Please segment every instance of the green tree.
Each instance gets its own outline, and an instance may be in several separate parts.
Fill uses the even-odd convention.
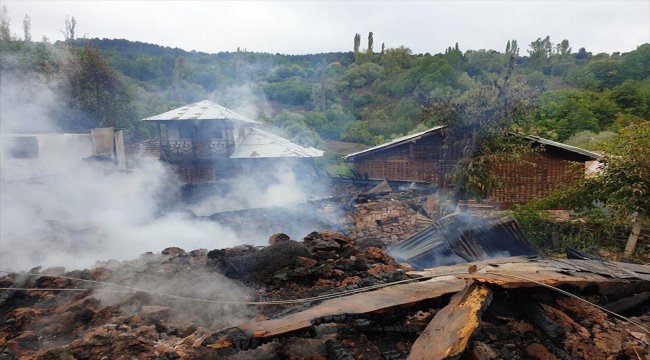
[[[76,26],[77,24],[76,20],[73,15],[72,17],[66,16],[65,23],[64,21],[65,26],[64,37],[66,41],[74,41],[75,39]]]
[[[386,49],[383,58],[382,56],[382,61],[385,67],[390,70],[405,69],[409,68],[411,65],[411,60],[412,54],[410,49],[401,45],[400,47],[396,48],[390,48]]]
[[[342,133],[341,139],[345,141],[374,145],[374,140],[373,136],[369,130],[367,122],[355,120],[346,124]]]
[[[6,5],[3,5],[0,9],[0,41],[11,41],[12,39],[10,27],[10,19]]]
[[[599,60],[594,60],[589,62],[588,67],[589,71],[594,74],[595,78],[599,83],[600,87],[606,88],[610,88],[621,83],[623,81],[623,77],[621,73],[620,65],[620,61],[616,60],[604,59]]]
[[[554,202],[577,209],[587,209],[592,208],[598,203],[604,204],[605,208],[616,218],[621,222],[626,223],[628,218],[633,217],[634,222],[625,249],[624,256],[629,257],[634,253],[642,226],[650,210],[650,120],[631,126],[622,130],[617,138],[606,149],[606,156],[601,160],[603,164],[601,173],[585,179],[572,188],[558,195]]]
[[[349,67],[348,68],[344,76],[344,77],[349,83],[353,88],[363,87],[372,83],[379,77],[382,72],[383,67],[377,64],[373,63],[364,63],[362,64],[354,64]]]
[[[24,35],[23,40],[26,42],[31,42],[31,20],[30,16],[26,14],[23,20],[23,31]]]
[[[571,54],[571,48],[568,40],[564,39],[558,44],[556,44],[556,54],[563,57]]]
[[[360,49],[360,43],[361,41],[360,34],[356,33],[354,37],[354,45],[353,50],[355,54],[358,54]]]
[[[650,98],[649,96],[650,88],[644,89],[639,81],[631,80],[626,80],[625,82],[615,87],[608,93],[608,97],[615,102],[622,111],[629,114],[646,119],[650,118]]]
[[[440,113],[445,115],[440,117],[441,125],[446,125],[445,147],[450,152],[444,156],[454,160],[460,152],[460,158],[449,177],[455,188],[455,199],[471,196],[484,197],[493,189],[500,186],[501,180],[493,175],[493,167],[504,161],[520,162],[523,155],[531,151],[524,141],[508,135],[510,131],[527,126],[527,121],[532,105],[532,96],[527,87],[511,82],[511,76],[517,60],[517,50],[511,43],[509,49],[509,58],[502,78],[490,84],[467,90],[461,98],[452,98],[447,101],[434,103],[428,110],[429,113]]]
[[[605,148],[606,144],[612,141],[619,135],[611,131],[604,131],[599,133],[595,133],[587,130],[577,133],[570,138],[565,141],[566,144],[593,151],[602,150]]]
[[[552,54],[553,46],[548,35],[543,39],[539,38],[530,44],[530,50],[528,50],[529,55],[529,59],[531,66],[535,68],[540,70],[544,68]]]
[[[621,68],[626,78],[641,80],[650,76],[650,44],[646,43],[637,47],[637,49],[624,56]]]
[[[79,49],[71,49],[73,60],[65,67],[66,83],[65,91],[69,108],[73,109],[73,113],[64,116],[61,123],[66,130],[81,131],[87,131],[91,128],[110,126],[135,130],[137,120],[132,107],[132,97],[127,87],[120,77],[106,62],[98,51],[89,46]]]
[[[369,32],[368,37],[368,42],[367,53],[371,55],[372,53],[373,55],[373,44],[374,46],[373,32]]]

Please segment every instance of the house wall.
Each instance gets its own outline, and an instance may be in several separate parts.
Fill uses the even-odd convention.
[[[384,179],[428,182],[440,186],[444,185],[444,175],[452,168],[458,156],[458,151],[446,152],[442,145],[443,138],[441,134],[433,134],[414,143],[408,143],[367,156],[355,159],[354,164],[355,170],[365,177],[372,179]]]
[[[574,153],[553,148],[543,149],[540,154],[528,156],[523,164],[503,163],[494,169],[496,175],[502,177],[503,187],[491,193],[488,200],[497,204],[502,208],[508,208],[515,204],[521,204],[535,198],[546,196],[559,187],[573,183],[584,175],[584,158]],[[431,136],[421,139],[414,143],[408,143],[355,159],[354,166],[356,171],[370,179],[381,179],[429,182],[443,188],[449,187],[444,177],[454,166],[460,156],[460,151],[449,151],[445,153],[442,144],[443,138],[441,134],[432,134]]]
[[[491,192],[489,200],[499,204],[503,208],[509,208],[516,204],[522,204],[534,199],[546,196],[558,188],[574,183],[585,175],[584,162],[566,160],[552,154],[543,153],[537,155],[527,156],[522,164],[504,163],[494,169],[496,175],[502,178],[504,183],[502,187]]]

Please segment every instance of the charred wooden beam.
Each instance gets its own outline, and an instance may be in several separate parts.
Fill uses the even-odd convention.
[[[482,313],[491,302],[492,292],[487,286],[479,284],[471,284],[465,290],[454,295],[448,305],[439,311],[415,342],[408,357],[409,360],[432,359],[451,359],[459,357],[464,351],[472,334],[479,327]]]
[[[246,348],[251,348],[275,338],[311,329],[313,325],[328,322],[340,322],[351,316],[356,316],[362,314],[375,314],[392,311],[398,308],[411,306],[425,300],[437,298],[447,294],[457,293],[465,287],[466,282],[451,275],[446,275],[420,282],[395,285],[368,292],[327,300],[306,310],[284,316],[280,318],[267,320],[256,320],[237,326],[238,332],[220,333],[214,334],[203,345],[221,349],[231,347],[239,348],[241,343]],[[247,337],[245,342],[241,337],[241,333]],[[231,339],[232,335],[237,335],[235,339]],[[211,346],[217,341],[219,345]]]
[[[650,301],[650,292],[644,292],[628,297],[622,298],[613,302],[606,304],[604,307],[609,310],[616,313],[622,313],[631,309],[633,309],[643,304],[648,304],[648,301]]]
[[[474,263],[441,267],[413,273],[432,278],[421,282],[395,285],[372,291],[350,295],[324,301],[310,308],[274,319],[251,321],[228,331],[216,333],[205,340],[203,344],[220,350],[231,349],[246,350],[280,337],[313,333],[315,324],[350,321],[362,316],[371,317],[395,312],[449,294],[463,292],[454,297],[447,307],[436,315],[423,334],[462,325],[462,335],[444,331],[448,336],[447,342],[458,341],[449,346],[445,357],[453,357],[457,350],[460,355],[477,323],[483,307],[489,303],[489,290],[485,285],[497,285],[505,288],[534,287],[542,285],[567,286],[580,289],[592,288],[605,295],[625,296],[650,290],[650,267],[635,265],[578,260],[533,259],[524,257],[514,257],[479,261]],[[412,354],[426,356],[419,343]],[[474,280],[478,284],[466,289],[467,280]],[[443,342],[436,340],[436,346],[442,346]],[[472,272],[467,273],[468,264]],[[424,335],[422,342],[430,335]],[[430,357],[411,357],[415,359]],[[443,322],[444,316],[449,317]],[[466,320],[461,322],[458,317]]]

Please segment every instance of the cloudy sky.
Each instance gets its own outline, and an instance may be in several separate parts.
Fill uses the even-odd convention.
[[[538,37],[550,36],[553,43],[568,38],[575,52],[581,46],[594,53],[634,50],[639,44],[650,42],[650,0],[620,1],[491,1],[266,1],[255,2],[201,1],[45,1],[3,0],[2,4],[7,6],[13,32],[22,36],[22,20],[26,13],[31,17],[33,40],[40,40],[44,35],[52,41],[61,40],[66,16],[74,16],[77,21],[77,37],[120,38],[206,52],[233,51],[239,46],[250,51],[297,54],[352,50],[354,33],[361,33],[363,49],[368,31],[374,32],[375,50],[384,42],[387,47],[407,46],[417,53],[438,53],[458,41],[462,50],[483,48],[502,50],[509,39],[517,39],[522,49]]]

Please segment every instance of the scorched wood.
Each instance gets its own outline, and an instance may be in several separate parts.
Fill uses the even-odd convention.
[[[465,290],[454,295],[449,304],[437,313],[412,346],[408,360],[420,360],[429,359],[434,360],[456,358],[463,353],[471,336],[480,325],[482,313],[490,303],[492,294],[488,286],[477,284],[471,284]]]
[[[284,316],[280,318],[268,320],[254,321],[237,326],[238,336],[244,334],[254,341],[247,342],[256,345],[277,337],[311,329],[313,323],[331,321],[346,317],[348,315],[358,315],[390,311],[395,308],[415,304],[425,300],[437,298],[447,294],[457,293],[465,287],[466,281],[458,279],[452,275],[447,275],[415,283],[400,284],[372,291],[350,295],[325,301],[306,310]],[[231,341],[226,333],[221,334],[217,333],[207,340],[205,346],[215,343],[237,346],[236,341]]]

